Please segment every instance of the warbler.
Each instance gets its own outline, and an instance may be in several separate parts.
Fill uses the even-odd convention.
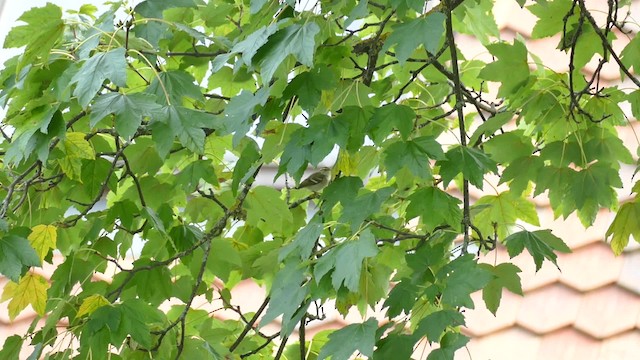
[[[314,192],[317,192],[321,190],[329,184],[331,175],[331,169],[327,167],[321,167],[318,171],[313,173],[299,184],[295,189],[307,189]]]

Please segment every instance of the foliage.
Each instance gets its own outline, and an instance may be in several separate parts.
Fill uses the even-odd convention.
[[[21,348],[32,345],[32,358],[67,359],[236,359],[243,358],[332,359],[409,357],[420,343],[438,344],[428,359],[448,359],[469,340],[459,331],[464,324],[463,308],[474,308],[471,293],[481,290],[488,309],[496,313],[504,290],[522,294],[518,267],[510,263],[479,264],[476,254],[505,246],[512,258],[527,249],[536,270],[570,248],[548,230],[541,229],[531,196],[546,194],[557,217],[576,212],[585,226],[592,225],[599,208],[617,209],[621,164],[635,162],[618,137],[616,127],[628,124],[620,105],[628,101],[634,118],[640,115],[640,91],[606,87],[599,81],[603,63],[613,62],[636,88],[640,83],[629,71],[640,67],[637,38],[620,33],[629,1],[613,1],[606,21],[597,23],[582,0],[514,1],[538,18],[532,37],[561,36],[559,47],[570,55],[569,73],[557,73],[528,51],[525,39],[501,40],[489,0],[404,1],[400,0],[308,2],[256,0],[144,0],[132,9],[121,1],[109,2],[102,13],[90,5],[66,13],[53,3],[24,13],[3,44],[24,51],[6,62],[0,76],[0,102],[7,113],[2,122],[0,212],[0,273],[10,279],[1,295],[13,319],[30,305],[45,322],[34,321],[27,334],[6,339],[1,358],[17,358]],[[620,253],[633,235],[639,241],[638,199],[625,203],[608,231],[614,252]],[[343,315],[353,309],[362,313],[363,321],[307,338],[306,325],[324,319],[324,309],[334,306]],[[319,194],[293,189],[308,168],[333,163],[332,182]],[[232,289],[244,280],[258,283],[268,291],[257,312],[249,313],[232,294]],[[466,59],[457,48],[455,33],[472,35],[494,60]],[[270,168],[288,180],[282,190],[254,182]],[[489,173],[499,177],[506,191],[491,193],[484,180]],[[618,54],[611,45],[616,35],[633,38]],[[383,307],[388,319],[364,318],[368,308]],[[55,264],[50,282],[34,269]],[[196,297],[216,306],[211,313],[195,307]],[[473,202],[470,186],[490,192]],[[278,318],[281,330],[269,334],[265,327]],[[590,61],[598,64],[593,74],[580,71]],[[222,312],[235,312],[238,320],[220,320]]]

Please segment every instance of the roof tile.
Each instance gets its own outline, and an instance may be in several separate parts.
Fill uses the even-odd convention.
[[[525,295],[517,319],[517,323],[521,326],[538,334],[544,334],[564,327],[573,324],[576,318],[580,304],[580,294],[562,285],[555,284],[541,288]]]
[[[633,329],[636,325],[638,317],[640,314],[640,297],[619,287],[612,285],[588,293],[584,296],[578,313],[578,317],[575,323],[575,327],[598,339],[602,339]]]
[[[560,281],[565,284],[580,291],[587,291],[616,282],[621,272],[623,261],[622,257],[616,257],[608,246],[603,243],[596,243],[585,247],[580,248],[569,254],[561,254],[560,256],[562,263]]]
[[[544,229],[550,229],[554,235],[562,239],[572,250],[589,244],[603,240],[608,227],[613,219],[613,215],[610,211],[602,210],[598,213],[594,224],[586,231],[575,212],[565,219],[562,218],[554,219],[552,208],[548,208],[538,209],[538,213],[540,221],[540,227]]]
[[[482,359],[501,360],[511,360],[515,359],[522,360],[534,360],[540,347],[541,339],[533,334],[523,329],[517,327],[513,327],[488,336],[479,338],[473,338],[468,344],[468,352],[464,351],[457,351],[455,358],[457,360],[478,360]]]
[[[600,350],[600,342],[570,327],[567,327],[560,330],[547,334],[543,336],[538,357],[539,360],[546,360],[550,359],[557,360],[573,360],[577,359],[584,360],[596,360],[600,359],[598,354]]]
[[[640,353],[640,331],[637,330],[618,335],[610,338],[603,341],[599,356],[599,360],[637,360]]]
[[[482,298],[482,292],[480,291],[471,295],[476,308],[472,310],[465,311],[466,323],[466,330],[465,332],[473,336],[482,336],[512,326],[515,322],[523,298],[508,291],[503,291],[501,302],[495,317],[487,308]]]
[[[623,259],[623,264],[618,283],[619,284],[627,289],[632,291],[640,295],[640,251],[636,250],[636,251],[626,254]]]

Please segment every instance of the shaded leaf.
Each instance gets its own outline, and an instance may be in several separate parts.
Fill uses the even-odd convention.
[[[437,161],[436,165],[440,166],[440,174],[442,178],[444,186],[448,186],[449,182],[456,176],[461,173],[473,185],[481,189],[483,188],[483,175],[490,171],[496,173],[497,171],[496,163],[480,150],[473,148],[459,146],[455,146],[445,153],[445,159]]]
[[[132,137],[136,132],[141,124],[144,117],[149,116],[161,109],[155,102],[155,97],[151,95],[142,93],[127,94],[115,93],[103,94],[98,97],[92,106],[91,111],[91,126],[95,126],[95,124],[109,114],[115,114],[115,128],[121,136],[128,139]]]
[[[324,275],[333,270],[332,279],[332,286],[337,290],[344,284],[345,287],[354,292],[358,291],[361,272],[362,272],[363,261],[367,258],[375,256],[379,251],[375,242],[375,238],[369,229],[365,229],[360,235],[357,240],[351,240],[343,243],[320,258],[314,269],[314,275],[316,282],[320,282]]]
[[[29,240],[17,235],[10,234],[3,237],[0,241],[0,272],[14,282],[18,281],[22,272],[24,271],[26,267],[35,266],[40,266],[41,262],[39,257],[35,250],[30,245]]]
[[[317,359],[322,360],[330,356],[332,360],[347,360],[355,351],[359,351],[362,355],[370,357],[373,355],[375,340],[375,335],[378,323],[373,317],[362,323],[352,324],[334,332],[329,335],[329,340],[322,348]]]
[[[554,251],[566,253],[571,252],[570,248],[559,238],[553,235],[550,230],[539,230],[531,232],[525,230],[511,235],[504,240],[506,246],[510,257],[512,258],[520,254],[526,248],[533,258],[536,265],[536,272],[540,269],[544,260],[548,260],[558,267],[556,260],[557,256]]]
[[[116,85],[122,87],[126,86],[126,73],[125,48],[117,48],[105,53],[100,52],[95,54],[84,63],[80,69],[71,80],[71,84],[77,84],[72,94],[77,97],[79,102],[82,107],[86,107],[90,102],[101,87],[104,81],[108,79]]]
[[[422,17],[408,21],[394,27],[393,31],[386,41],[382,49],[383,53],[395,44],[396,57],[402,66],[419,45],[423,45],[426,50],[431,53],[435,53],[444,34],[444,25],[445,15],[440,12],[434,12],[425,17]]]
[[[313,61],[313,55],[315,47],[315,36],[320,30],[319,26],[314,22],[308,22],[303,25],[293,24],[279,30],[274,34],[270,36],[266,44],[260,48],[256,55],[257,61],[260,67],[263,80],[264,83],[268,83],[272,78],[277,68],[288,55],[294,55],[299,62],[311,68]]]
[[[460,312],[453,310],[440,310],[428,315],[420,321],[417,328],[413,334],[421,337],[426,336],[430,343],[439,342],[442,335],[449,327],[454,328],[465,324],[464,317]]]
[[[463,306],[472,309],[475,307],[470,295],[474,292],[483,288],[492,278],[492,274],[485,269],[478,265],[473,255],[468,254],[459,257],[447,264],[438,272],[437,277],[442,281],[446,281],[446,286],[442,291],[442,302],[452,306]]]
[[[462,211],[460,208],[460,200],[435,187],[425,187],[416,191],[407,198],[410,202],[407,208],[407,218],[413,218],[419,216],[427,231],[431,232],[438,226],[446,224],[455,229],[460,227],[462,219]]]
[[[486,305],[487,309],[496,315],[501,300],[503,288],[507,289],[513,293],[520,295],[523,295],[520,276],[517,274],[522,271],[516,266],[510,263],[503,263],[496,266],[493,266],[489,264],[481,264],[479,265],[494,274],[494,278],[483,288],[483,299]]]

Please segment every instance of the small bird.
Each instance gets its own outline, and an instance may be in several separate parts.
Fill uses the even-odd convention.
[[[331,176],[331,169],[327,167],[321,167],[318,171],[313,173],[298,185],[295,189],[307,189],[313,192],[317,192],[321,190],[329,184]]]

